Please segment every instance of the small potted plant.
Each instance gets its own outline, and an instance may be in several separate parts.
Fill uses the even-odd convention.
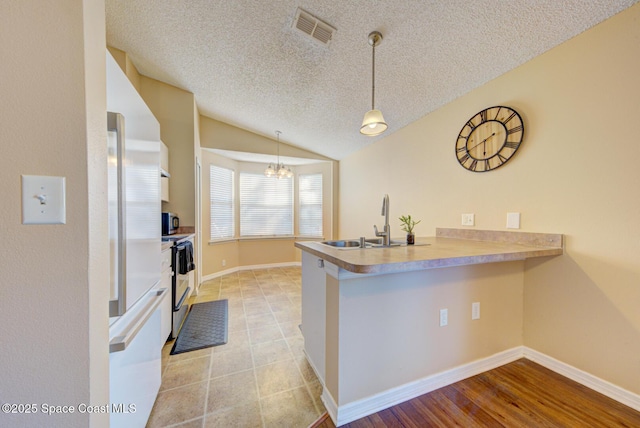
[[[416,221],[411,218],[411,215],[403,216],[399,217],[399,219],[401,222],[401,229],[407,233],[407,244],[412,246],[415,242],[415,236],[413,232],[414,227],[418,224],[421,220]]]

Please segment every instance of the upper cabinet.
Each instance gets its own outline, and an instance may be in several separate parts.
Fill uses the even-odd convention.
[[[165,144],[161,142],[161,162],[160,160],[161,176],[164,177],[170,177],[169,168],[169,159],[168,148]]]
[[[170,175],[169,170],[169,161],[168,148],[165,144],[161,142],[160,168],[161,174],[161,200],[164,202],[169,202],[169,179]]]

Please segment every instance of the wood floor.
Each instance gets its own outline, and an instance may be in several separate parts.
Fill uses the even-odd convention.
[[[377,427],[528,427],[607,427],[640,427],[640,413],[607,397],[526,359],[521,359],[514,362],[426,394],[342,426],[352,428]],[[336,428],[329,417],[314,425],[323,428]]]

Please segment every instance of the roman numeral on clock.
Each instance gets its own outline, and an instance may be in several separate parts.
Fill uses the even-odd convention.
[[[466,163],[470,158],[469,154],[467,153],[466,152],[463,156],[458,158],[459,162],[462,164]]]
[[[502,120],[502,123],[506,124],[507,123],[516,116],[516,112],[512,112],[509,117],[505,120]]]
[[[504,146],[504,147],[509,148],[514,150],[518,148],[520,144],[519,142],[511,142],[507,141]]]
[[[523,127],[524,126],[520,125],[513,128],[507,130],[507,135],[510,135],[514,133],[523,131]]]

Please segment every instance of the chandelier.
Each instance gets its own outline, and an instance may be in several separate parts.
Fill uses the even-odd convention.
[[[269,164],[264,173],[268,177],[275,177],[279,179],[284,178],[291,178],[293,175],[293,173],[289,167],[287,167],[282,163],[280,163],[279,154],[279,137],[282,131],[275,131],[277,138],[277,162],[275,165],[272,163]]]

